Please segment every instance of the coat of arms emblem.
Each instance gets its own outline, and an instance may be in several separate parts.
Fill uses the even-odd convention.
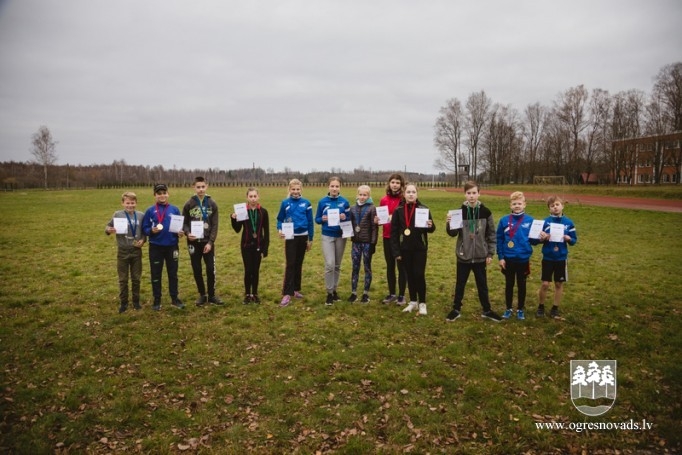
[[[615,402],[617,386],[616,373],[616,360],[570,360],[571,376],[571,399],[575,407],[582,413],[589,416],[599,416],[609,411]]]

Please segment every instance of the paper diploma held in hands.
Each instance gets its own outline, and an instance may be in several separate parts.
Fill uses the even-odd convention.
[[[289,240],[294,238],[294,224],[291,222],[285,222],[281,224],[281,232],[285,235],[285,239]]]
[[[387,224],[390,222],[389,214],[389,210],[387,206],[377,206],[376,208],[376,212],[378,219],[378,224],[382,225]]]
[[[171,215],[170,222],[169,231],[175,233],[177,233],[183,229],[184,217],[181,215]]]
[[[128,232],[128,223],[127,219],[123,218],[113,218],[113,226],[116,230],[116,234],[127,234]]]
[[[203,221],[196,221],[192,220],[190,225],[191,229],[191,234],[197,238],[198,239],[204,238],[204,225]]]
[[[239,221],[243,221],[249,219],[248,215],[247,204],[245,203],[240,203],[238,204],[234,204],[234,211],[236,215],[236,220]]]
[[[536,239],[538,239],[543,229],[544,224],[544,220],[534,220],[531,226],[529,233],[529,238]]]
[[[564,243],[564,231],[565,227],[564,224],[558,223],[550,223],[550,242],[559,242]]]
[[[462,211],[461,209],[458,209],[454,210],[449,210],[448,213],[450,216],[450,223],[449,225],[450,229],[460,229],[462,228],[463,218]]]
[[[342,230],[342,238],[348,238],[353,237],[354,233],[351,221],[344,221],[339,224]]]
[[[339,226],[340,220],[340,212],[338,208],[336,209],[328,209],[327,212],[327,222],[328,226]]]
[[[426,228],[428,227],[427,223],[429,219],[429,208],[416,208],[415,213],[415,227],[420,228]]]

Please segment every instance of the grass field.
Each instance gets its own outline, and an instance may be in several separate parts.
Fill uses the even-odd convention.
[[[463,202],[460,194],[422,189],[419,198],[431,208],[438,230],[431,236],[427,273],[429,316],[401,313],[400,307],[378,303],[386,293],[385,268],[381,245],[374,258],[374,279],[370,305],[339,303],[330,308],[324,306],[323,266],[317,229],[315,244],[304,263],[304,298],[285,308],[278,308],[284,264],[283,246],[275,239],[261,269],[261,305],[242,305],[242,268],[238,237],[227,221],[233,204],[244,201],[244,188],[216,188],[209,191],[222,208],[222,223],[217,244],[218,290],[227,306],[202,308],[192,306],[196,293],[186,248],[181,249],[180,290],[187,307],[183,312],[170,307],[167,295],[161,312],[151,312],[148,257],[144,250],[143,311],[118,314],[115,240],[104,235],[104,226],[119,205],[121,190],[1,193],[0,208],[7,222],[0,240],[0,416],[0,452],[17,453],[368,453],[617,453],[677,453],[681,450],[682,390],[681,255],[680,214],[567,205],[566,213],[578,226],[579,243],[570,250],[570,274],[559,320],[529,318],[495,323],[481,319],[472,277],[467,288],[462,319],[446,324],[454,286],[454,240],[445,234],[445,213]],[[582,415],[570,401],[570,359],[617,359],[617,402],[608,413],[596,418]],[[493,309],[503,311],[503,277],[493,265],[488,274]],[[541,257],[539,247],[533,255],[528,300],[529,314],[535,309]],[[266,188],[260,195],[273,221],[285,188]],[[569,426],[603,423],[625,427],[599,430],[538,429],[538,422]],[[509,212],[507,199],[484,196],[480,199],[492,209],[496,221]],[[344,299],[350,291],[350,251],[347,247],[340,288]],[[191,194],[190,188],[171,188],[171,202],[180,207]],[[137,189],[142,212],[153,202],[150,189]],[[304,194],[315,206],[326,190],[304,187]],[[533,201],[526,211],[537,218],[546,216],[547,208]],[[630,428],[645,421],[654,425],[648,430]],[[374,188],[376,202],[384,191]]]

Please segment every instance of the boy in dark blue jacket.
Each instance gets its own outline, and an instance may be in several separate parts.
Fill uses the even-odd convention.
[[[163,268],[166,263],[171,303],[174,307],[181,309],[185,307],[178,297],[178,263],[179,259],[178,238],[184,235],[182,228],[176,233],[170,231],[171,215],[181,215],[179,208],[169,203],[168,187],[164,184],[155,184],[154,189],[155,204],[148,208],[143,218],[143,231],[149,240],[149,257],[151,269],[151,278],[154,301],[152,309],[156,311],[160,310],[161,306],[162,287],[161,283]]]
[[[547,204],[551,214],[544,222],[543,231],[540,235],[540,239],[543,243],[542,251],[543,255],[542,266],[542,285],[538,292],[539,304],[536,315],[542,318],[545,313],[544,304],[547,292],[553,279],[555,284],[554,303],[549,315],[554,318],[559,316],[559,306],[563,293],[563,285],[568,279],[567,263],[568,245],[574,246],[577,241],[577,235],[574,223],[568,218],[563,215],[563,200],[557,196],[552,196],[547,199]]]
[[[499,262],[502,272],[505,276],[505,290],[506,310],[502,317],[509,320],[513,313],[512,307],[515,281],[518,287],[518,304],[517,317],[520,321],[525,319],[526,280],[530,271],[529,262],[533,251],[532,245],[537,244],[539,240],[529,239],[530,228],[535,220],[524,212],[526,206],[525,195],[521,192],[513,192],[510,196],[510,203],[511,213],[507,216],[500,219],[496,233],[496,243]]]

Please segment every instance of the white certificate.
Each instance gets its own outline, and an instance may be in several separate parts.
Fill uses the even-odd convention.
[[[113,218],[113,226],[116,230],[116,234],[127,234],[128,232],[128,223],[127,219],[123,218]]]
[[[181,215],[171,215],[170,222],[169,231],[174,233],[178,233],[179,232],[183,229],[184,217]]]
[[[560,223],[550,223],[550,242],[564,242],[564,228],[565,230],[564,224]]]
[[[529,238],[536,239],[540,238],[540,234],[543,230],[544,222],[544,220],[534,220],[531,226],[529,233]]]
[[[348,238],[353,237],[354,233],[351,221],[344,221],[339,223],[340,226],[342,230],[342,238]]]
[[[281,225],[281,230],[285,237],[285,239],[289,240],[294,238],[294,224],[291,222],[283,222]]]
[[[450,229],[460,229],[464,226],[462,226],[463,220],[462,210],[461,209],[458,209],[454,210],[449,210],[448,213],[451,216],[449,225]]]
[[[420,228],[428,228],[427,223],[429,219],[429,208],[416,208],[415,213],[415,227]]]
[[[194,236],[199,239],[205,238],[204,237],[204,222],[202,221],[196,221],[192,220],[190,225],[191,233]]]
[[[377,206],[376,208],[376,212],[378,219],[378,224],[382,225],[390,223],[389,211],[388,206]]]
[[[336,209],[328,209],[327,212],[327,222],[328,226],[339,226],[340,220],[340,211],[337,207]]]
[[[238,204],[234,204],[234,211],[236,215],[236,220],[239,221],[243,221],[249,219],[248,215],[247,204],[245,203],[240,203]]]

